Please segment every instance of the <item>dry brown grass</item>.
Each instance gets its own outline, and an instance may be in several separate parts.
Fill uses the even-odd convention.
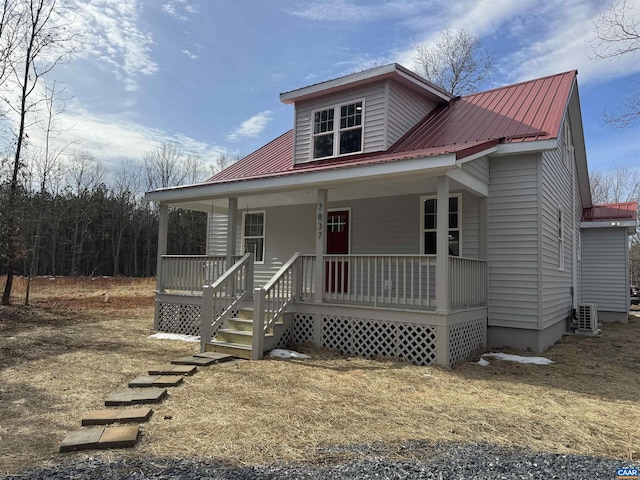
[[[453,369],[413,366],[398,362],[345,358],[323,350],[302,348],[314,358],[303,361],[268,360],[206,367],[180,387],[172,389],[169,399],[154,408],[154,416],[144,427],[144,437],[134,450],[99,453],[106,456],[210,456],[222,461],[244,464],[323,459],[322,446],[381,441],[390,447],[410,439],[488,443],[531,448],[535,450],[608,456],[637,461],[640,457],[640,413],[638,396],[640,383],[640,318],[633,318],[629,325],[607,324],[600,338],[566,337],[546,354],[557,363],[547,367],[493,361],[489,368],[467,363]],[[109,287],[85,291],[81,285],[51,287],[51,293],[34,297],[33,307],[0,309],[0,472],[8,472],[85,455],[81,453],[60,455],[56,451],[66,432],[78,428],[81,413],[99,407],[106,395],[152,365],[197,351],[197,344],[147,339],[152,327],[152,283],[120,285],[114,279]],[[102,293],[109,293],[109,303],[103,303]]]

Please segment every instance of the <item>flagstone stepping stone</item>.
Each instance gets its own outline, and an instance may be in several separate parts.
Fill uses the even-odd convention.
[[[148,375],[194,375],[197,371],[197,367],[190,365],[177,365],[167,364],[153,367],[148,370]]]
[[[129,388],[144,387],[173,387],[177,386],[183,382],[184,377],[180,375],[175,375],[171,376],[167,375],[163,376],[161,375],[143,375],[137,377],[128,383]]]
[[[117,423],[143,422],[148,420],[152,414],[153,410],[148,407],[138,407],[140,408],[124,409],[104,409],[87,412],[82,418],[81,422],[81,426],[101,425]]]
[[[118,406],[138,404],[159,403],[166,397],[167,393],[166,388],[155,388],[138,389],[132,389],[118,390],[110,394],[105,400],[105,406]]]
[[[97,449],[126,448],[135,446],[139,433],[139,426],[123,426],[121,427],[99,427],[83,430],[74,431],[67,434],[60,447],[60,453],[80,450]]]
[[[214,359],[192,356],[186,356],[188,357],[183,357],[172,360],[171,363],[175,365],[189,365],[206,366],[214,364],[218,362],[218,360]]]
[[[206,358],[215,360],[218,362],[225,362],[230,361],[234,359],[234,357],[230,355],[218,352],[201,352],[194,355],[194,357],[202,358]]]

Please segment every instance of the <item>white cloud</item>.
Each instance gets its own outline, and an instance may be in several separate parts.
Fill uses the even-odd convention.
[[[163,12],[180,20],[184,21],[188,20],[189,16],[194,14],[198,12],[198,8],[197,4],[189,2],[186,0],[171,0],[161,6]]]
[[[433,2],[423,0],[405,1],[394,1],[375,4],[362,5],[349,0],[330,0],[325,2],[317,1],[310,4],[302,4],[288,11],[289,14],[311,20],[318,21],[370,21],[384,19],[403,17],[417,14],[426,10],[432,10]]]
[[[78,53],[78,57],[96,60],[110,66],[116,78],[122,81],[127,91],[135,91],[138,87],[138,79],[140,75],[151,75],[157,73],[158,65],[151,59],[151,49],[154,41],[150,33],[141,31],[138,26],[141,6],[139,0],[86,0],[82,1],[78,0],[76,4],[76,14],[73,27],[83,34],[84,49]]]
[[[257,114],[245,121],[237,128],[233,132],[227,136],[228,140],[233,141],[237,140],[243,137],[255,138],[265,129],[267,125],[273,118],[272,112],[268,110]]]
[[[182,50],[182,53],[189,57],[190,59],[195,60],[199,58],[198,55],[197,55],[193,53],[188,50],[184,49],[186,50]]]
[[[581,83],[599,83],[640,72],[640,62],[632,55],[621,56],[608,61],[594,61],[591,42],[594,38],[594,24],[600,13],[590,2],[576,1],[568,3],[558,1],[557,6],[562,5],[565,15],[573,20],[569,23],[558,18],[548,20],[545,35],[527,45],[505,59],[504,68],[512,73],[514,80],[521,80],[578,68]],[[636,15],[640,15],[640,2],[628,2],[629,7],[635,8]]]
[[[132,121],[124,115],[96,115],[72,104],[71,107],[56,119],[56,127],[64,133],[51,141],[51,147],[59,149],[73,141],[80,141],[66,150],[69,153],[80,151],[86,151],[93,155],[97,160],[110,164],[115,164],[126,158],[141,159],[145,153],[156,148],[164,142],[172,142],[180,145],[184,153],[188,153],[201,156],[205,162],[213,162],[220,154],[231,153],[222,147],[195,139],[185,134],[153,128]],[[36,129],[31,129],[29,133],[30,137],[30,143],[35,147],[44,146],[44,132]]]

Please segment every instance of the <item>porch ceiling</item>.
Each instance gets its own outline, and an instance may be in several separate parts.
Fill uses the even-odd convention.
[[[329,202],[338,202],[359,199],[388,197],[411,194],[434,194],[437,189],[437,176],[419,175],[406,175],[390,176],[384,179],[356,179],[347,183],[322,186],[318,188],[327,188]],[[294,186],[289,188],[265,193],[246,194],[237,196],[239,209],[257,209],[261,208],[301,204],[314,204],[317,200],[317,189],[302,185],[298,190]],[[169,205],[181,208],[206,212],[226,213],[228,206],[228,197],[221,198],[211,198],[181,202],[171,202]],[[450,178],[450,189],[452,193],[467,191],[475,195],[474,191],[457,180]]]

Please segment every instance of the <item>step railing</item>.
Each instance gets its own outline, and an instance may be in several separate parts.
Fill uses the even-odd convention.
[[[226,256],[192,255],[162,255],[161,259],[160,270],[158,273],[158,291],[162,293],[168,291],[200,294],[204,285],[210,285],[225,272],[227,268],[226,261]]]
[[[252,359],[261,359],[264,352],[264,339],[266,334],[273,329],[274,325],[296,297],[300,299],[302,283],[299,278],[301,270],[300,253],[295,253],[286,264],[282,266],[269,282],[262,287],[254,289],[253,325],[252,348]]]
[[[203,300],[201,314],[201,351],[205,352],[206,344],[210,342],[214,334],[227,318],[235,312],[240,301],[250,296],[253,290],[253,272],[254,262],[252,253],[247,253],[211,285],[204,285],[203,290]]]

